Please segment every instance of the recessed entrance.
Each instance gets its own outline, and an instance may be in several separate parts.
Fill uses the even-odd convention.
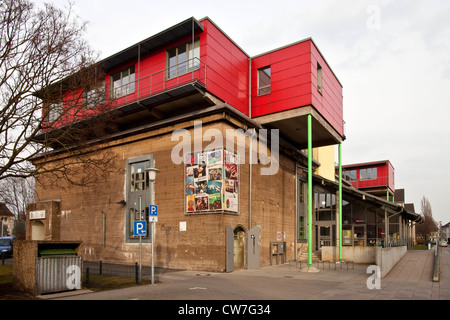
[[[45,234],[45,227],[43,222],[38,220],[34,220],[36,221],[32,221],[31,226],[31,239],[34,240],[44,240]]]
[[[234,229],[234,268],[237,269],[243,269],[245,266],[245,230],[241,227],[239,226]]]

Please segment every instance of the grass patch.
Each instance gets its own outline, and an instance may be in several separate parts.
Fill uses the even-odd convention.
[[[133,278],[126,278],[114,276],[96,275],[89,274],[89,284],[86,286],[86,281],[85,274],[83,274],[82,281],[83,289],[88,289],[95,292],[137,286],[141,284],[136,284],[136,280]],[[9,265],[0,265],[0,300],[22,300],[35,299],[35,298],[14,288],[13,283],[13,266]],[[142,284],[151,284],[151,280],[142,279]]]
[[[85,275],[83,275],[83,288],[91,290],[95,292],[99,291],[117,289],[129,287],[141,285],[140,284],[136,284],[136,280],[133,278],[126,278],[114,276],[94,275],[90,274],[88,284],[86,281]],[[147,284],[151,284],[151,280],[147,280],[143,279],[142,282],[143,285]]]
[[[422,245],[414,245],[414,250],[428,250],[428,246],[424,244],[420,244]]]

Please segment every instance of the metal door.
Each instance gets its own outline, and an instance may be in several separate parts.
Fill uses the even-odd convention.
[[[259,269],[260,265],[260,227],[254,227],[248,232],[247,237],[247,269]]]
[[[234,270],[234,234],[233,230],[230,226],[226,226],[226,272],[233,272]]]

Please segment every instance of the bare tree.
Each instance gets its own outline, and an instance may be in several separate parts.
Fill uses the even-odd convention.
[[[14,178],[10,177],[0,181],[0,202],[6,203],[6,205],[15,216],[14,229],[13,234],[20,239],[24,238],[25,232],[26,208],[28,204],[34,202],[35,196],[34,188],[35,186],[35,182],[34,178]]]
[[[96,82],[101,78],[100,67],[95,64],[96,57],[83,38],[87,24],[74,14],[70,2],[64,10],[47,3],[42,7],[37,7],[28,0],[3,0],[0,4],[0,180],[15,177],[25,178],[49,172],[60,172],[60,177],[68,176],[65,172],[70,165],[82,165],[88,167],[79,171],[90,175],[89,168],[93,170],[102,165],[107,168],[110,156],[103,152],[103,158],[86,156],[92,149],[85,142],[96,136],[105,134],[106,122],[97,115],[108,109],[104,93],[104,84]],[[67,153],[64,159],[47,166],[48,159],[55,159],[55,151]],[[86,119],[87,115],[91,118],[89,125],[80,125],[80,119]],[[92,111],[92,105],[101,106]]]
[[[438,230],[438,226],[432,215],[432,210],[431,205],[427,197],[423,196],[421,200],[421,213],[424,218],[424,222],[421,224],[416,225],[416,235],[425,241],[429,239],[431,233],[436,231]]]

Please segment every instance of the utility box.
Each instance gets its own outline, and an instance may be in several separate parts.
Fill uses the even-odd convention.
[[[276,264],[278,265],[280,262],[279,260],[281,259],[281,263],[284,264],[285,262],[286,246],[286,242],[271,242],[271,248],[270,263],[272,266],[272,258],[273,256],[276,257]]]
[[[17,288],[34,296],[47,293],[52,293],[72,290],[81,289],[82,263],[82,258],[79,252],[81,241],[50,241],[16,240],[13,265],[14,283]]]

